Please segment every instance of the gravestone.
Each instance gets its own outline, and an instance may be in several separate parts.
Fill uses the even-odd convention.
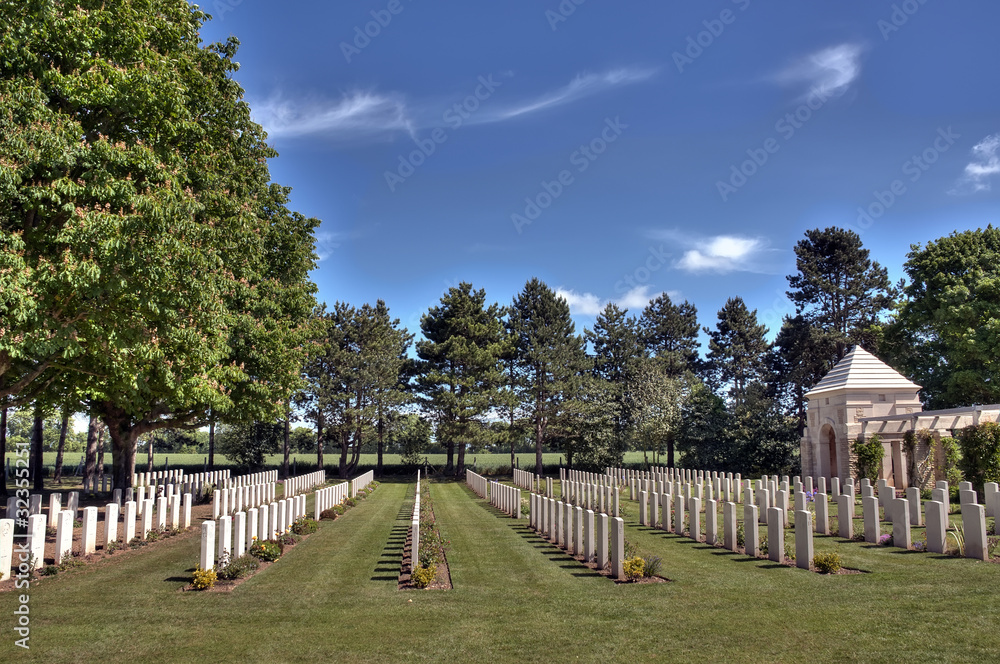
[[[57,532],[56,537],[54,563],[59,566],[67,557],[72,555],[73,523],[72,513],[68,510],[63,510],[57,516]]]
[[[988,546],[985,523],[985,510],[983,506],[972,502],[962,503],[961,510],[965,543],[964,542],[965,557],[981,560],[988,560]]]
[[[747,503],[744,507],[744,546],[745,552],[748,556],[757,557],[759,554],[759,533],[758,524],[759,520],[758,513],[759,509],[757,505]]]
[[[117,503],[111,502],[106,505],[105,510],[105,520],[104,537],[102,543],[102,549],[107,550],[110,542],[118,540],[118,525],[119,507]]]
[[[733,502],[726,502],[723,507],[724,533],[724,543],[725,549],[736,552],[737,540],[736,534],[737,530],[737,505]]]
[[[908,503],[909,513],[909,521],[911,526],[922,527],[923,523],[921,505],[920,490],[915,487],[910,487],[906,489],[906,498]]]
[[[873,496],[865,496],[862,500],[862,506],[864,525],[865,542],[877,544],[880,536],[880,529],[879,506],[878,499]]]
[[[33,514],[28,516],[28,528],[27,535],[28,539],[29,555],[33,564],[32,569],[37,569],[44,566],[45,533],[47,520],[45,515],[39,514]]]
[[[613,577],[619,580],[624,580],[624,521],[621,517],[616,517],[611,520],[611,555],[612,573]]]
[[[10,578],[13,559],[13,547],[14,525],[15,522],[13,518],[0,519],[0,582],[4,581]]]
[[[688,536],[695,541],[701,541],[701,529],[700,525],[701,509],[701,499],[696,497],[692,497],[689,502],[689,509],[690,519]]]
[[[244,554],[246,541],[246,513],[241,511],[235,514],[233,520],[233,558],[238,558]]]
[[[596,515],[595,530],[596,541],[595,552],[595,561],[599,569],[603,569],[607,566],[609,559],[609,515],[602,513]]]
[[[784,558],[784,520],[781,507],[772,507],[768,509],[768,516],[767,520],[768,528],[768,558],[773,561],[778,562],[783,562]]]
[[[705,542],[710,545],[715,545],[717,541],[718,513],[717,515],[717,501],[711,499],[706,501],[705,514]]]
[[[232,516],[226,515],[219,518],[218,523],[218,539],[217,554],[220,559],[230,556],[232,552]]]
[[[813,557],[813,534],[812,513],[807,510],[801,510],[795,512],[795,535],[796,557],[796,566],[800,568],[808,570],[810,568]]]
[[[583,525],[584,535],[584,562],[588,563],[594,560],[595,556],[595,512],[591,509],[587,509],[584,515]]]
[[[827,495],[822,493],[815,493],[816,516],[815,531],[820,534],[826,535],[830,535],[829,518],[829,504],[827,500]]]
[[[96,537],[98,510],[96,507],[84,507],[83,512],[82,532],[81,541],[81,555],[85,556],[96,552]]]
[[[205,570],[210,570],[214,568],[215,550],[215,535],[216,525],[215,521],[210,520],[202,521],[201,530],[200,569]]]
[[[894,498],[892,502],[893,520],[893,546],[909,550],[911,542],[911,537],[908,500],[904,498]]]
[[[848,493],[844,493],[839,496],[837,500],[838,506],[838,533],[841,538],[848,539],[853,539],[854,500],[852,494]]]
[[[136,522],[136,501],[125,501],[123,515],[123,544],[128,544],[135,538]]]

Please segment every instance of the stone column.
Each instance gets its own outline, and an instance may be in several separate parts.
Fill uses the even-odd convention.
[[[865,541],[869,543],[873,543],[877,544],[880,536],[879,502],[877,498],[871,495],[863,497],[862,502],[864,525]]]
[[[768,558],[773,561],[778,562],[784,562],[784,522],[781,507],[772,507],[768,509]]]
[[[983,506],[972,502],[966,502],[961,505],[961,509],[965,543],[965,557],[983,560],[988,560],[988,552],[985,522],[985,510]]]
[[[233,558],[237,558],[243,555],[245,550],[246,536],[246,513],[241,511],[234,514],[233,525]]]
[[[892,521],[893,527],[893,546],[906,549],[910,549],[911,539],[908,500],[901,498],[894,498],[891,502],[893,517]]]
[[[603,569],[607,566],[609,559],[609,515],[602,513],[596,515],[595,530],[596,541],[595,552],[595,561],[599,569]]]
[[[56,537],[54,563],[57,565],[61,564],[65,558],[72,555],[73,520],[71,511],[67,510],[62,510],[57,516],[57,532]]]
[[[105,508],[105,522],[104,537],[102,543],[102,549],[106,550],[111,542],[118,540],[118,525],[119,507],[117,503],[113,502],[107,504]]]
[[[718,513],[717,515],[717,500],[711,499],[706,501],[705,514],[705,532],[706,530],[705,542],[710,545],[715,545],[717,541]]]
[[[14,524],[15,522],[13,518],[0,519],[0,582],[4,581],[10,578],[13,559],[13,546]],[[9,513],[12,518],[14,513]]]
[[[616,579],[621,580],[625,578],[623,565],[624,561],[624,522],[622,518],[618,517],[614,517],[611,521],[611,552],[612,574]]]
[[[852,494],[848,493],[844,493],[839,496],[837,500],[838,506],[838,524],[839,526],[838,533],[841,538],[848,539],[853,539],[853,530],[854,502]]]
[[[217,554],[220,559],[226,556],[231,555],[232,551],[232,517],[227,515],[220,517],[218,524],[218,541]]]
[[[701,541],[701,529],[700,525],[701,509],[701,499],[696,497],[692,497],[689,502],[690,503],[689,512],[690,516],[689,537],[696,541]]]
[[[736,551],[737,543],[736,530],[737,532],[737,510],[736,503],[732,502],[725,502],[723,508],[724,532],[724,544],[725,548],[731,551]]]
[[[813,557],[812,513],[807,510],[800,510],[795,513],[796,566],[803,569],[809,570]]]
[[[926,517],[926,531],[927,549],[931,552],[943,554],[945,552],[946,540],[946,533],[948,525],[948,515],[946,509],[946,505],[940,501],[929,501],[925,503]]]
[[[210,520],[202,521],[201,530],[200,569],[205,570],[210,570],[214,568],[215,550],[215,522]]]
[[[757,557],[759,553],[758,506],[750,503],[744,505],[744,546],[745,552],[748,556]]]
[[[816,493],[815,496],[816,515],[815,532],[825,535],[830,535],[829,518],[829,504],[827,500],[827,495],[822,493]]]
[[[592,509],[588,509],[584,514],[583,524],[584,538],[584,546],[583,550],[584,556],[584,562],[591,562],[595,556],[595,515]]]

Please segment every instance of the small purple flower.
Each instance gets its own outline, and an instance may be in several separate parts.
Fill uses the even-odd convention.
[[[892,539],[892,535],[888,534],[884,534],[880,536],[878,544],[883,545],[888,545]]]

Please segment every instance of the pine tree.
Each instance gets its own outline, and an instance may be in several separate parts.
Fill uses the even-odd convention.
[[[757,322],[756,310],[749,311],[741,297],[729,298],[718,314],[718,321],[715,330],[704,328],[710,339],[707,360],[723,382],[730,385],[729,395],[734,405],[739,405],[745,398],[749,385],[754,382],[761,382],[767,377],[767,356],[769,345],[765,337],[767,328]]]
[[[638,334],[635,318],[627,317],[627,310],[622,310],[610,302],[597,318],[593,330],[585,330],[585,338],[593,345],[593,376],[606,383],[613,410],[611,414],[614,436],[619,442],[619,447],[625,450],[626,440],[634,425],[636,405],[632,388],[639,363],[646,356]]]
[[[678,378],[686,371],[697,371],[699,367],[698,354],[699,343],[698,339],[699,331],[696,306],[686,301],[676,306],[667,294],[663,293],[651,302],[644,310],[638,323],[639,333],[648,353],[663,359],[663,367],[670,377]]]
[[[504,377],[501,362],[505,339],[500,318],[502,311],[497,304],[486,306],[485,290],[474,291],[469,283],[463,282],[457,287],[453,287],[442,297],[440,306],[432,307],[421,319],[421,328],[424,338],[416,346],[419,363],[417,382],[427,408],[436,414],[438,442],[444,444],[448,453],[446,472],[464,473],[466,446],[482,440],[485,435],[484,418],[498,400],[498,391]],[[456,445],[458,450],[457,466],[453,463]]]
[[[517,389],[533,430],[536,456],[536,474],[543,472],[543,447],[562,439],[571,440],[567,419],[569,402],[579,397],[584,374],[590,367],[583,338],[576,334],[568,303],[537,278],[532,278],[515,298],[508,318],[508,328],[515,339],[516,355]]]

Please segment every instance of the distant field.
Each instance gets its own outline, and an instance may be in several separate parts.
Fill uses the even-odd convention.
[[[156,455],[154,459],[154,469],[161,470],[168,466],[190,466],[207,464],[207,454],[174,454],[166,453]],[[467,467],[484,469],[510,468],[510,454],[466,454]],[[83,452],[64,453],[64,472],[73,472],[83,457]],[[515,455],[521,468],[530,469],[535,463],[535,453],[520,453]],[[290,458],[300,464],[316,466],[316,454],[292,454]],[[558,465],[565,461],[564,455],[559,453],[545,453],[542,460],[546,466]],[[432,467],[439,468],[446,465],[447,454],[427,454],[427,459]],[[377,462],[377,454],[361,454],[360,466],[373,467]],[[386,466],[397,466],[402,464],[399,454],[385,454],[382,459]],[[625,463],[640,463],[643,459],[643,452],[630,452],[625,455]],[[218,468],[234,465],[225,455],[215,454],[215,463]],[[336,466],[339,460],[339,455],[327,453],[324,457],[325,466]],[[56,452],[45,452],[43,456],[45,466],[55,466]],[[283,460],[280,454],[267,456],[267,464],[272,467],[278,467]],[[146,456],[139,455],[136,460],[137,470],[147,471]],[[106,467],[111,468],[111,455],[107,452],[104,458]],[[652,455],[648,456],[652,463]]]

